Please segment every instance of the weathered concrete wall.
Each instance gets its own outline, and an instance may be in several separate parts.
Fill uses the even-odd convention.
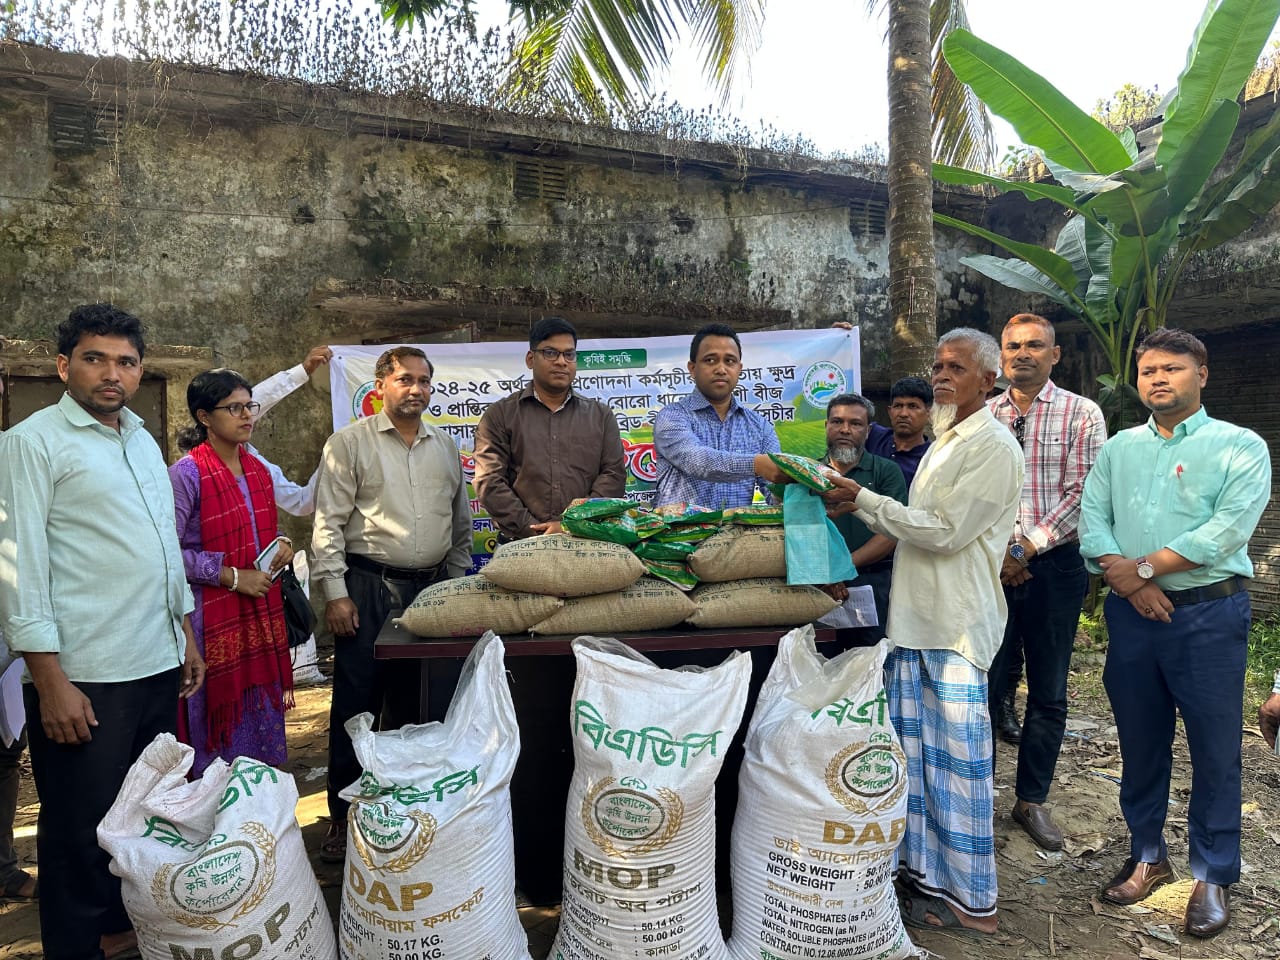
[[[142,316],[155,343],[208,347],[215,359],[256,379],[298,361],[311,343],[429,337],[461,321],[473,322],[481,339],[521,339],[540,314],[564,312],[589,336],[690,332],[708,319],[726,319],[742,328],[826,326],[842,319],[862,326],[866,386],[888,388],[887,247],[884,239],[850,227],[849,201],[883,197],[882,172],[820,164],[798,172],[741,153],[735,170],[716,158],[730,149],[696,144],[660,157],[644,143],[628,155],[613,133],[603,147],[563,140],[534,149],[565,163],[564,200],[517,200],[512,189],[514,162],[531,150],[480,122],[465,138],[419,121],[406,137],[403,120],[385,102],[386,130],[370,123],[367,104],[322,97],[297,86],[268,90],[230,75],[154,71],[39,51],[0,49],[0,333],[29,340],[44,337],[73,304],[108,298]],[[328,426],[324,396],[306,388],[264,422],[259,435],[263,449],[296,477],[309,473]],[[95,109],[121,108],[125,120],[104,145],[71,153],[50,143],[50,104],[78,97]],[[982,298],[958,269],[958,258],[973,247],[966,238],[941,235],[938,279],[944,326],[968,321]],[[393,284],[398,298],[373,296]],[[171,428],[186,412],[170,409]]]

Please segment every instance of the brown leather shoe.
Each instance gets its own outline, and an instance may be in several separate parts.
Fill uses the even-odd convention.
[[[1142,901],[1157,887],[1171,880],[1173,872],[1167,858],[1155,863],[1140,862],[1130,858],[1125,863],[1117,875],[1106,885],[1101,893],[1102,899],[1115,904],[1124,905],[1131,905]]]
[[[1036,844],[1045,850],[1056,851],[1063,849],[1063,834],[1053,820],[1049,810],[1042,805],[1017,800],[1011,814],[1013,820],[1023,827]]]
[[[1184,929],[1187,934],[1202,938],[1210,937],[1218,933],[1226,927],[1230,919],[1229,890],[1227,886],[1195,880],[1187,905],[1184,920]]]

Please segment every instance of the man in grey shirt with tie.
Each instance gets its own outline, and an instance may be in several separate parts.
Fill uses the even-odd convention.
[[[430,399],[433,369],[426,355],[418,348],[403,346],[384,351],[375,364],[375,389],[383,404],[380,412],[337,431],[325,444],[316,494],[313,579],[326,598],[325,621],[335,638],[333,692],[331,701],[328,800],[332,823],[321,848],[321,860],[340,863],[345,857],[347,802],[337,794],[360,776],[361,769],[344,726],[349,719],[367,710],[384,730],[419,721],[415,677],[374,661],[374,641],[391,609],[408,606],[422,589],[440,580],[463,575],[471,563],[472,529],[470,502],[457,447],[447,434],[422,419]],[[433,670],[433,707],[442,716],[448,704],[450,669]]]

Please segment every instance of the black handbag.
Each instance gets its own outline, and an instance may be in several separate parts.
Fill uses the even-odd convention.
[[[289,648],[294,648],[305,644],[313,634],[316,621],[315,613],[308,598],[295,574],[292,564],[288,564],[279,575],[284,616],[286,623]]]

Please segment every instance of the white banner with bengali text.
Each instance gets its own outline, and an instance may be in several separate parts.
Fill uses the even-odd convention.
[[[774,424],[784,451],[820,458],[825,451],[824,413],[829,399],[843,392],[860,392],[860,356],[858,330],[830,329],[741,333],[744,370],[735,392],[738,400]],[[622,436],[628,476],[627,495],[638,502],[649,502],[657,475],[651,427],[658,408],[686,397],[694,387],[687,368],[691,336],[579,340],[576,393],[606,402],[615,412]],[[474,478],[474,429],[487,405],[529,384],[530,372],[526,365],[527,342],[487,342],[464,344],[415,344],[427,354],[434,368],[431,400],[425,417],[457,443],[468,485]],[[373,381],[376,358],[390,347],[385,345],[334,345],[330,371],[334,431],[382,409]],[[477,569],[492,553],[498,533],[472,491],[474,554]]]

